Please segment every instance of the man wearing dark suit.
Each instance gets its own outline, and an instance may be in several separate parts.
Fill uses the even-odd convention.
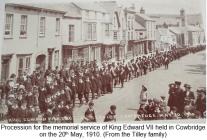
[[[120,66],[120,71],[119,78],[121,85],[122,89],[124,85],[125,74],[125,71],[123,66]]]
[[[77,79],[73,71],[71,74],[71,77],[69,77],[68,82],[68,84],[71,90],[71,97],[73,105],[74,106],[75,106],[75,102],[77,90]]]
[[[191,103],[189,104],[194,105],[194,101],[195,97],[193,92],[191,90],[191,86],[187,84],[184,85],[185,89],[184,93],[185,95],[185,105],[187,105],[187,103]]]
[[[82,98],[85,90],[85,84],[83,80],[83,78],[79,78],[77,88],[78,97],[81,105],[82,104],[83,104]]]
[[[88,76],[87,75],[85,82],[85,88],[84,93],[84,97],[86,101],[87,104],[89,100],[89,94],[91,91],[91,82]]]
[[[91,75],[91,80],[90,78],[91,84],[91,89],[92,95],[92,99],[95,99],[95,94],[97,94],[97,85],[96,80],[94,76],[95,75]]]
[[[185,103],[184,105],[185,101],[185,94],[182,88],[180,87],[181,83],[182,82],[176,81],[175,82],[175,91],[176,97],[177,97],[175,101],[176,101],[176,104],[175,104],[178,110],[178,113],[183,114]]]

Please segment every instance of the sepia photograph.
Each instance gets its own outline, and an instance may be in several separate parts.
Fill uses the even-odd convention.
[[[153,122],[191,122],[206,123],[206,5],[205,0],[86,0],[5,0],[0,2],[1,8],[0,33],[2,34],[0,48],[0,124],[37,123],[41,124],[48,123],[131,123]]]

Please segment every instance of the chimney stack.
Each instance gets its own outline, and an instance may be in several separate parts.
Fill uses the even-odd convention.
[[[186,26],[186,21],[187,23],[185,11],[183,8],[180,10],[181,24],[182,27]]]
[[[140,12],[140,14],[145,14],[145,11],[143,7],[141,7]]]

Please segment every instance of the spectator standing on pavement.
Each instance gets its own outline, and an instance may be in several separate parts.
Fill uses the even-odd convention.
[[[116,122],[116,106],[115,105],[111,105],[110,108],[110,110],[105,116],[104,122]]]
[[[147,101],[148,96],[147,89],[143,84],[142,87],[140,94],[140,103],[146,103]]]

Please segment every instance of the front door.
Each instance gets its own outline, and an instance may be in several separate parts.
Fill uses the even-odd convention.
[[[10,59],[4,59],[6,60],[2,60],[2,64],[1,77],[1,81],[6,81],[9,77],[9,67]]]
[[[36,64],[38,68],[42,71],[45,71],[45,60],[46,56],[44,55],[39,55],[36,59]]]
[[[48,55],[48,69],[52,69],[52,53],[49,52]]]

